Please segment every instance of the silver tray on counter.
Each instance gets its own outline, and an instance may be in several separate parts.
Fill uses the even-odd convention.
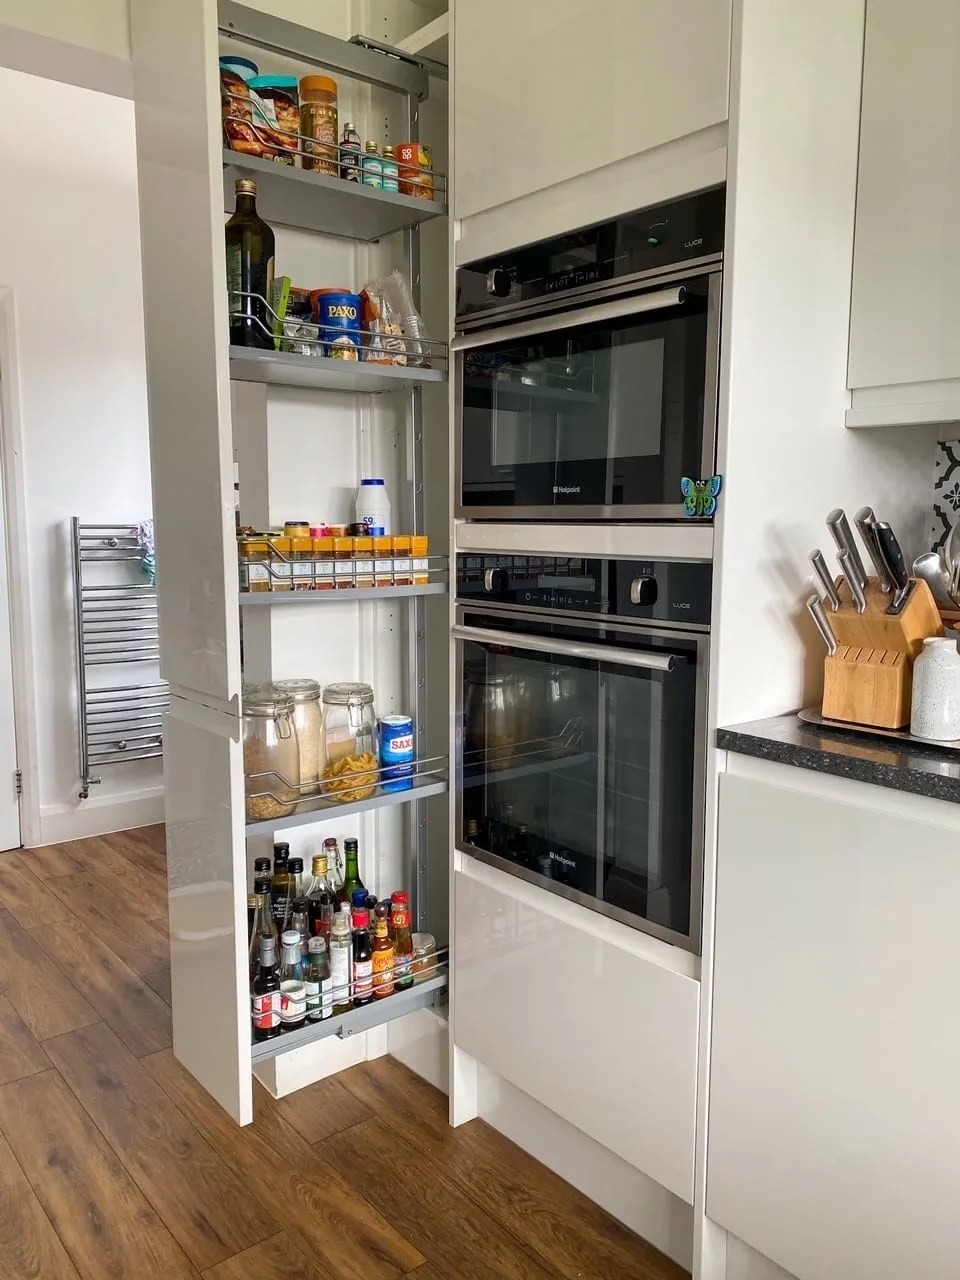
[[[894,730],[833,719],[824,717],[814,706],[797,711],[798,718],[803,722],[822,727],[855,733],[862,736],[896,740],[901,742],[948,751],[960,752],[960,739],[952,740],[938,740],[921,737],[912,734],[907,730]]]

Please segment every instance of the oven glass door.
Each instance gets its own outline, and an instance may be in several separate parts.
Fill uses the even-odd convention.
[[[688,632],[659,634],[637,628],[575,626],[464,609],[457,627],[460,693],[457,842],[460,849],[551,890],[688,949],[699,950],[703,827],[703,729],[707,637]]]
[[[681,477],[712,474],[715,448],[717,305],[720,275],[718,271],[653,295],[683,299],[654,308],[582,324],[569,312],[562,328],[537,332],[537,320],[523,326],[524,334],[472,347],[468,336],[458,360],[460,514],[471,516],[617,515],[659,519],[682,515]]]

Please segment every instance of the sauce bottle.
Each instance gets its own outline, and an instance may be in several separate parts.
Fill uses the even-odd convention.
[[[354,933],[353,938],[353,1005],[359,1007],[369,1004],[373,995],[373,948],[369,928],[369,916],[366,910],[356,910],[353,916]]]
[[[381,903],[378,912],[382,906],[385,913],[377,918],[372,958],[373,992],[375,998],[380,999],[390,996],[394,991],[394,946],[389,936],[389,929],[386,917],[386,905]]]

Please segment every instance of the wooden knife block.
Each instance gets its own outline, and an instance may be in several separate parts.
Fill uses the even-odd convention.
[[[885,613],[891,597],[879,591],[876,579],[869,579],[866,587],[867,607],[863,614],[858,613],[845,580],[838,584],[842,607],[828,615],[838,641],[838,652],[825,658],[822,713],[826,718],[892,729],[907,727],[910,717],[913,663],[926,638],[944,633],[940,615],[928,584],[917,579],[909,600],[899,616]]]

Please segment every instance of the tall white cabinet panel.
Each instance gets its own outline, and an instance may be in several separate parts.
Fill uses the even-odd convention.
[[[954,320],[960,283],[960,260],[956,252],[957,209],[960,204],[960,168],[955,162],[960,121],[960,7],[952,0],[867,0],[863,87],[848,385],[855,390],[849,425],[870,425],[871,413],[877,422],[938,420],[960,416],[960,330]]]
[[[592,929],[616,933],[620,927],[593,916],[581,930],[558,916],[549,903],[534,905],[543,895],[499,872],[480,867],[476,876],[459,872],[455,875],[454,984],[453,1022],[457,1046],[687,1202],[692,1204],[699,984],[695,979],[669,970],[628,949],[611,944]]]
[[[250,1001],[248,983],[243,769],[238,720],[174,696],[165,729],[165,774],[174,1053],[209,1092],[241,1125],[252,1121],[252,1086],[250,1062]]]
[[[889,793],[850,782],[855,800],[836,799],[837,785],[822,794],[798,770],[797,787],[728,774],[720,780],[718,884],[706,1205],[708,1216],[802,1280],[941,1280],[957,1271],[956,1151],[960,1148],[960,1112],[956,1106],[960,1045],[956,976],[960,969],[958,817],[952,806],[909,796],[889,804]]]
[[[161,583],[159,598],[161,671],[174,687],[213,706],[238,705],[240,666],[228,355],[228,332],[221,180],[221,128],[219,92],[212,73],[219,57],[216,0],[131,0],[153,496]]]
[[[592,7],[581,0],[551,0],[550,4],[518,3],[514,0],[458,0],[454,9],[452,71],[454,90],[454,216],[461,219],[727,120],[730,4],[725,0],[609,0]]]

